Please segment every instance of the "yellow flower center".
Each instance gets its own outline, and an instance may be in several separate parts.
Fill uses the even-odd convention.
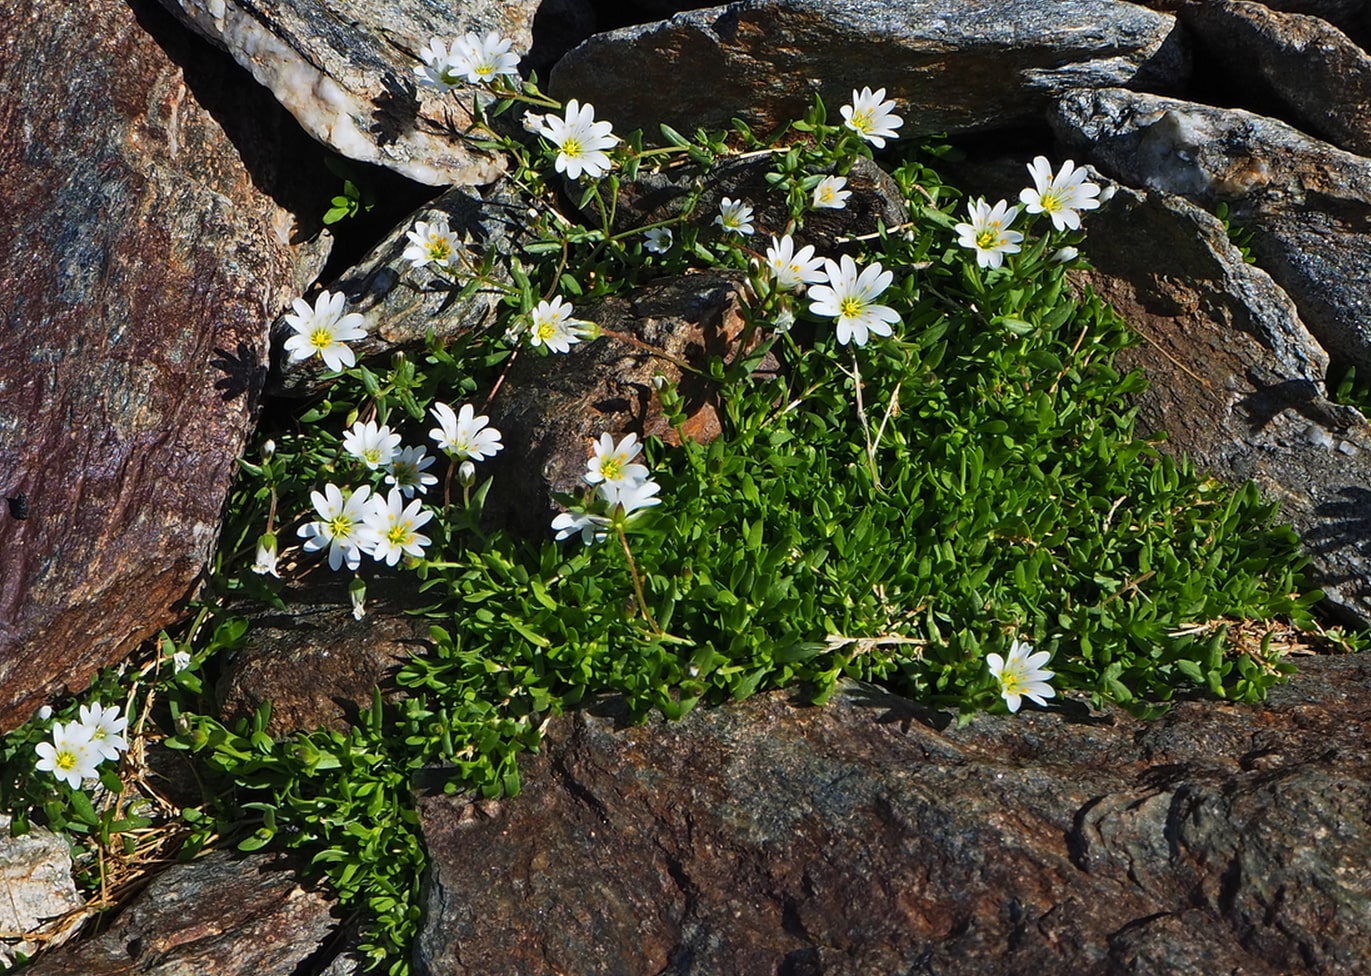
[[[1062,202],[1057,191],[1051,189],[1040,195],[1039,204],[1045,212],[1052,213],[1062,209]]]
[[[616,456],[605,457],[601,462],[601,472],[605,479],[609,481],[620,479],[623,473],[623,465],[620,459]]]
[[[975,241],[977,247],[983,249],[988,249],[994,247],[1001,242],[1000,241],[997,225],[983,230],[976,236]]]
[[[864,304],[859,298],[849,296],[844,298],[839,302],[840,317],[845,318],[854,318],[859,316],[862,312],[864,308]]]
[[[574,137],[569,137],[561,145],[560,150],[562,154],[575,159],[583,154],[583,148],[579,140]]]
[[[373,465],[378,465],[381,460],[381,453],[379,448],[369,448],[362,453],[365,461]]]
[[[851,124],[854,129],[861,133],[866,133],[874,127],[873,114],[872,110],[862,110],[853,113]]]
[[[333,344],[334,338],[331,332],[326,328],[321,326],[315,328],[310,334],[309,340],[312,347],[317,350],[321,351],[328,348]]]
[[[340,514],[330,519],[327,524],[329,534],[333,538],[347,538],[351,533],[353,524],[351,519],[344,515]]]
[[[1022,680],[1020,675],[1014,672],[1006,672],[1001,674],[1000,679],[1004,693],[1012,695],[1021,693],[1022,685]]]
[[[555,334],[556,330],[553,324],[550,320],[544,319],[536,323],[536,335],[541,341],[546,341],[552,338]]]
[[[409,542],[413,538],[412,523],[408,521],[396,523],[386,532],[386,540],[395,546],[402,546]]]
[[[445,238],[435,238],[428,241],[427,254],[429,259],[435,261],[446,261],[452,252],[451,243]]]
[[[78,763],[78,757],[74,752],[67,750],[57,751],[54,757],[54,766],[65,771],[70,770],[76,767]]]

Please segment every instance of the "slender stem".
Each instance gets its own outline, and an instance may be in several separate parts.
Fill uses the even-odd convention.
[[[863,398],[863,388],[855,345],[851,350],[853,366],[852,375],[854,381],[856,408],[866,444],[866,451],[868,466],[873,478],[873,484],[878,490],[881,486],[880,478],[875,463],[875,446],[872,442],[868,418],[865,410]]]
[[[640,576],[622,525],[615,525],[617,535],[627,559],[635,590],[636,599],[639,611],[656,634],[663,634],[662,630],[649,610],[645,597]]]

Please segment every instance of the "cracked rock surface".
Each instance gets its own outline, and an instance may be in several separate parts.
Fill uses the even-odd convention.
[[[1317,657],[1261,709],[1186,702],[1149,725],[1118,711],[1089,716],[1082,706],[977,719],[963,729],[902,699],[848,685],[824,708],[797,708],[779,694],[624,729],[612,713],[567,715],[549,725],[543,752],[524,765],[524,792],[516,801],[471,801],[439,794],[421,798],[422,826],[432,859],[416,961],[420,973],[850,974],[932,972],[947,976],[1029,972],[1114,973],[1362,973],[1371,961],[1371,877],[1363,870],[1371,845],[1367,691],[1371,660]]]

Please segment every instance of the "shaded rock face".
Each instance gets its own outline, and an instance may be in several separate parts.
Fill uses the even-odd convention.
[[[311,242],[288,208],[312,200],[309,170],[295,170],[296,184],[265,160],[294,141],[295,125],[258,91],[245,91],[231,62],[199,52],[185,74],[161,47],[188,59],[188,37],[159,10],[107,0],[69,7],[25,0],[0,25],[5,54],[0,76],[7,97],[0,115],[0,205],[9,232],[0,238],[0,288],[6,296],[0,339],[0,493],[12,500],[0,519],[5,565],[0,584],[0,728],[11,728],[64,686],[76,686],[175,619],[174,605],[188,595],[217,540],[221,507],[266,374],[266,321],[316,274],[326,254],[323,241]],[[79,73],[54,67],[82,63]]]
[[[27,971],[39,976],[180,976],[184,974],[213,974],[217,976],[289,976],[318,971],[329,961],[321,958],[320,946],[338,925],[330,915],[331,898],[299,885],[294,862],[278,857],[237,858],[218,851],[191,863],[178,865],[165,871],[96,938],[48,955]]]
[[[796,709],[778,695],[620,731],[611,717],[583,714],[558,720],[547,730],[544,752],[524,766],[524,792],[516,801],[470,803],[443,795],[421,799],[421,822],[433,860],[416,960],[422,974],[557,972],[710,974],[935,972],[946,976],[1034,972],[1115,973],[1361,973],[1371,964],[1371,879],[1363,869],[1371,845],[1366,706],[1371,664],[1359,658],[1314,659],[1261,710],[1184,703],[1151,725],[1117,713],[1085,720],[1084,710],[981,718],[958,730],[906,701],[850,686],[822,709]]]
[[[69,928],[53,931],[55,920],[82,907],[84,903],[73,882],[70,845],[67,839],[42,828],[34,828],[22,836],[9,836],[11,817],[0,816],[0,893],[0,931],[6,933],[4,942],[0,943],[0,965],[13,965],[19,953],[31,956],[40,946],[35,942],[16,940],[17,934],[38,931],[49,946],[54,938],[60,941],[74,932]]]
[[[1120,85],[1167,91],[1179,85],[1187,70],[1187,55],[1170,16],[1123,2],[1006,0],[996,4],[992,17],[985,8],[949,0],[923,0],[895,4],[872,0],[761,0],[679,14],[668,21],[596,35],[568,53],[553,69],[548,88],[560,98],[589,101],[620,130],[643,129],[654,134],[660,121],[690,132],[697,126],[723,128],[739,114],[763,132],[804,114],[817,92],[829,107],[831,121],[841,121],[836,108],[850,100],[852,88],[886,86],[888,97],[899,100],[905,135],[936,132],[964,133],[1039,121],[1052,96],[1071,87]],[[673,77],[690,79],[689,84],[644,84],[642,79],[660,76],[665,64]]]
[[[1257,262],[1293,299],[1307,328],[1330,354],[1371,372],[1371,266],[1362,258],[1371,248],[1371,160],[1335,149],[1274,120],[1239,110],[1217,108],[1116,89],[1072,92],[1060,100],[1051,119],[1059,138],[1109,175],[1131,185],[1183,196],[1209,209],[1220,201],[1230,202],[1233,219],[1252,232],[1252,249]]]
[[[1202,468],[1233,484],[1253,479],[1301,534],[1312,560],[1308,575],[1327,596],[1326,608],[1350,624],[1371,618],[1371,597],[1362,581],[1371,579],[1371,553],[1367,553],[1368,524],[1355,514],[1371,497],[1371,430],[1357,411],[1329,402],[1322,393],[1328,358],[1303,327],[1293,303],[1262,270],[1244,263],[1217,219],[1180,198],[1122,189],[1108,206],[1092,216],[1088,251],[1095,268],[1085,279],[1121,313],[1144,341],[1120,355],[1121,366],[1144,368],[1151,385],[1137,400],[1143,431],[1167,431],[1167,449],[1190,456]]]

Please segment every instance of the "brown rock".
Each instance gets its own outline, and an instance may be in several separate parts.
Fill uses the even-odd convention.
[[[1101,976],[1126,973],[1359,974],[1371,963],[1371,882],[1362,867],[1371,847],[1366,820],[1370,663],[1360,658],[1315,659],[1263,709],[1183,703],[1157,723],[1145,724],[1115,710],[1095,716],[1076,703],[1057,711],[979,718],[964,728],[897,697],[851,685],[824,708],[794,708],[779,694],[621,730],[610,715],[578,714],[553,721],[541,754],[524,764],[523,794],[499,804],[431,794],[420,799],[421,824],[432,860],[415,963],[424,976],[534,972],[711,974],[823,973],[829,976],[906,972],[961,976],[1056,972]]]
[[[320,947],[338,925],[330,915],[331,899],[322,893],[300,886],[290,860],[280,857],[237,857],[218,851],[196,861],[169,868],[119,914],[108,930],[91,941],[71,945],[43,957],[27,971],[37,976],[209,976],[297,976],[308,965],[321,968]]]
[[[294,184],[269,163],[299,143],[298,128],[222,57],[190,57],[191,39],[156,7],[106,0],[72,6],[21,0],[0,25],[0,85],[8,93],[0,117],[0,203],[8,232],[0,238],[0,289],[6,297],[6,328],[0,338],[0,492],[11,501],[0,522],[5,564],[0,586],[0,728],[12,728],[50,695],[75,686],[175,619],[215,544],[221,508],[265,376],[267,321],[318,272],[325,254],[321,242],[305,243],[289,208],[311,200],[313,172],[297,166]]]

